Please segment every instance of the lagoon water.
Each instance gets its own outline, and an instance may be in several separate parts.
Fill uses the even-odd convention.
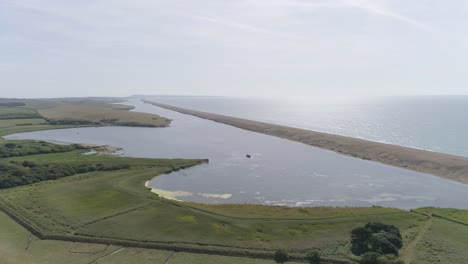
[[[7,136],[8,139],[30,139],[56,141],[72,143],[107,144],[122,147],[126,156],[158,158],[208,158],[211,162],[185,170],[156,177],[148,183],[153,188],[169,191],[179,199],[191,201],[213,203],[250,203],[297,206],[366,206],[375,205],[395,207],[406,209],[427,206],[451,207],[468,209],[468,185],[398,168],[349,157],[302,144],[244,130],[187,115],[176,113],[134,100],[129,103],[136,106],[136,111],[159,114],[173,120],[170,128],[107,127],[55,130],[24,133]],[[250,154],[252,158],[247,158],[245,154]]]
[[[319,131],[399,145],[407,146],[468,157],[468,96],[388,97],[384,98],[339,98],[333,97],[265,99],[253,98],[215,97],[159,96],[152,99],[159,102],[182,107],[221,114]]]

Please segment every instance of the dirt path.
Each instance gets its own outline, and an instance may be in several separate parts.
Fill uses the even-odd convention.
[[[176,253],[177,252],[173,252],[167,259],[164,264],[169,264],[171,260]]]
[[[402,255],[405,264],[411,264],[411,263],[415,256],[416,247],[420,241],[424,236],[430,228],[433,222],[433,218],[429,216],[429,218],[412,241],[411,242],[405,249]]]
[[[110,253],[96,259],[88,263],[88,264],[92,264],[97,263],[101,260],[105,258],[113,255],[116,254],[121,251],[125,249],[126,248],[122,247],[120,248],[115,250]]]
[[[27,243],[25,250],[28,251],[29,248],[31,244],[33,238],[33,234],[30,234],[30,236]]]

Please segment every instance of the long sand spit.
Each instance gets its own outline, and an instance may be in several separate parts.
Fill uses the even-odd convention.
[[[168,105],[146,100],[143,100],[143,102],[180,113],[187,114],[221,123],[239,128],[282,138],[302,143],[354,157],[377,162],[406,169],[429,174],[468,184],[468,158],[459,156],[406,147],[337,135],[303,129],[239,118],[194,110]]]

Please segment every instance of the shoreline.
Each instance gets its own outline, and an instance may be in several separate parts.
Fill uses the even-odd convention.
[[[285,126],[229,116],[194,110],[159,103],[142,99],[143,102],[162,108],[232,126],[238,128],[281,138],[305,144],[349,156],[423,173],[429,174],[443,178],[468,184],[468,157],[464,157],[448,154],[396,145],[331,134],[304,129]]]

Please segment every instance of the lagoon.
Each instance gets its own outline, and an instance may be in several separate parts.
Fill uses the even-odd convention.
[[[156,158],[208,158],[211,162],[189,169],[156,177],[148,182],[149,186],[155,189],[164,190],[165,194],[181,200],[210,203],[248,203],[296,206],[366,206],[377,205],[407,209],[427,206],[450,207],[468,209],[468,185],[443,179],[433,176],[345,156],[299,143],[247,131],[191,116],[178,113],[133,100],[128,103],[136,107],[134,111],[153,113],[172,119],[172,125],[166,128],[107,127],[54,130],[23,133],[7,136],[6,139],[30,139],[89,144],[110,145],[122,147],[124,156]]]

